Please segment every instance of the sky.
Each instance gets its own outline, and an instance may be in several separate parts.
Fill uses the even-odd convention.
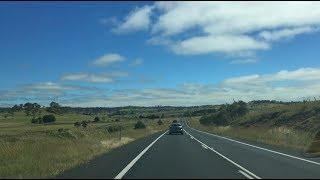
[[[146,106],[166,105],[179,106],[188,106],[229,103],[235,101],[268,100],[296,101],[320,97],[320,2],[314,2],[0,2],[0,106],[4,107],[27,102],[36,102],[42,105],[48,105],[52,100],[66,106],[85,107]]]

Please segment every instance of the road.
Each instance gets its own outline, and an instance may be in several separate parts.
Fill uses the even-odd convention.
[[[185,132],[184,135],[169,135],[166,133],[158,133],[148,137],[129,144],[117,149],[98,158],[87,164],[72,169],[57,177],[58,178],[114,178],[118,179],[155,178],[167,179],[168,178],[216,178],[241,179],[290,178],[320,178],[320,160],[315,158],[311,159],[304,158],[295,153],[282,151],[269,146],[247,142],[234,140],[199,131],[191,128],[182,120]]]

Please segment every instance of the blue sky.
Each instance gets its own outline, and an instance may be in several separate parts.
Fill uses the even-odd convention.
[[[160,105],[187,105],[217,104],[230,102],[234,99],[248,101],[256,99],[272,99],[288,101],[320,96],[320,53],[319,49],[320,3],[288,2],[242,3],[222,3],[206,2],[209,4],[192,2],[150,2],[146,3],[138,2],[74,2],[10,3],[0,3],[0,57],[1,61],[0,72],[0,106],[7,106],[28,101],[36,102],[46,105],[53,99],[64,105],[77,106],[114,106],[137,105],[145,106]]]

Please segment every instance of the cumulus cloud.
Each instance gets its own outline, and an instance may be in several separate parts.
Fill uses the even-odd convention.
[[[141,8],[137,8],[131,12],[130,13],[124,20],[123,22],[119,23],[117,27],[113,29],[113,32],[118,33],[126,33],[141,30],[147,30],[150,24],[150,16],[152,11],[152,7],[150,6],[145,6]]]
[[[99,58],[93,61],[93,65],[98,66],[105,66],[109,65],[113,63],[124,61],[125,59],[124,57],[118,54],[114,53],[109,53],[111,54],[106,54]]]
[[[240,54],[242,51],[249,52],[261,51],[271,49],[273,43],[284,39],[293,38],[298,35],[314,32],[318,32],[318,28],[320,25],[320,2],[300,2],[172,2],[168,3],[164,2],[157,2],[152,5],[143,7],[132,12],[145,11],[143,18],[148,23],[142,23],[144,28],[132,28],[136,26],[131,25],[131,29],[141,29],[145,30],[150,26],[150,33],[152,37],[147,41],[151,44],[167,46],[175,53],[192,55],[216,53],[233,54]],[[129,23],[123,23],[124,29],[129,29]],[[151,12],[155,17],[152,22],[150,19]],[[134,13],[130,13],[127,17],[131,17]]]

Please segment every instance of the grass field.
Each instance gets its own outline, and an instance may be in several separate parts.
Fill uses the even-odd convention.
[[[57,117],[56,123],[48,125],[34,124],[30,124],[30,117],[26,117],[23,112],[15,113],[14,117],[9,117],[5,118],[0,115],[0,178],[48,178],[53,177],[61,172],[74,166],[88,161],[96,156],[127,143],[167,128],[172,119],[163,119],[164,125],[158,125],[156,120],[143,120],[147,127],[146,129],[133,129],[136,120],[122,119],[117,123],[111,118],[102,117],[103,121],[96,123],[90,123],[87,128],[79,127],[74,127],[73,123],[77,121],[86,120],[93,120],[92,116],[73,114],[66,114]],[[118,132],[109,133],[106,128],[113,125],[120,125],[124,128],[121,133],[121,140]]]
[[[199,117],[194,117],[189,120],[189,125],[194,128],[219,135],[235,138],[243,139],[273,145],[278,147],[282,147],[292,149],[298,151],[307,151],[310,145],[313,141],[314,133],[306,131],[296,130],[292,128],[284,127],[261,127],[263,126],[257,127],[251,127],[229,126],[222,127],[211,125],[210,126],[199,124]]]

